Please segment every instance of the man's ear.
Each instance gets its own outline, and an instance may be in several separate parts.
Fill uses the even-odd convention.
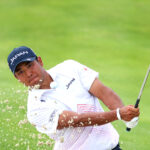
[[[43,62],[40,56],[38,56],[37,59],[38,63],[43,67]]]

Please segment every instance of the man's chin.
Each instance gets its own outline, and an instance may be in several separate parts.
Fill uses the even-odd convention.
[[[32,80],[29,85],[28,87],[31,89],[39,89],[42,83],[42,80]]]
[[[38,83],[36,83],[28,86],[30,90],[31,89],[39,89],[40,88],[40,84]]]

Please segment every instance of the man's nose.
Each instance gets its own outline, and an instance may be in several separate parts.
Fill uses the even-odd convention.
[[[32,76],[32,72],[30,70],[26,70],[26,76],[28,77]]]

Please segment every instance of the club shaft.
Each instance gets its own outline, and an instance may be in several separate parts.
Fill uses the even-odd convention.
[[[145,77],[141,88],[138,96],[138,99],[140,99],[144,88],[146,82],[150,71],[150,65],[149,67]]]
[[[138,108],[138,104],[139,106],[141,96],[146,82],[150,71],[150,65],[149,67],[145,77],[142,85],[137,99],[134,107],[137,108]],[[131,129],[132,128],[128,128],[127,126],[126,130],[129,132]]]

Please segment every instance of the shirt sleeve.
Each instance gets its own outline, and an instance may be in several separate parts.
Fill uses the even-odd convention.
[[[74,70],[78,75],[80,81],[83,87],[87,90],[89,90],[94,80],[99,77],[99,73],[88,67],[84,65],[79,63],[79,62],[72,60],[68,60],[68,63],[73,66]]]
[[[56,134],[57,130],[57,128],[59,116],[65,109],[65,107],[61,104],[53,99],[52,99],[46,98],[48,99],[40,99],[40,100],[36,106],[35,108],[31,109],[28,113],[28,119],[32,125],[34,125],[38,131],[47,134],[52,135]]]

